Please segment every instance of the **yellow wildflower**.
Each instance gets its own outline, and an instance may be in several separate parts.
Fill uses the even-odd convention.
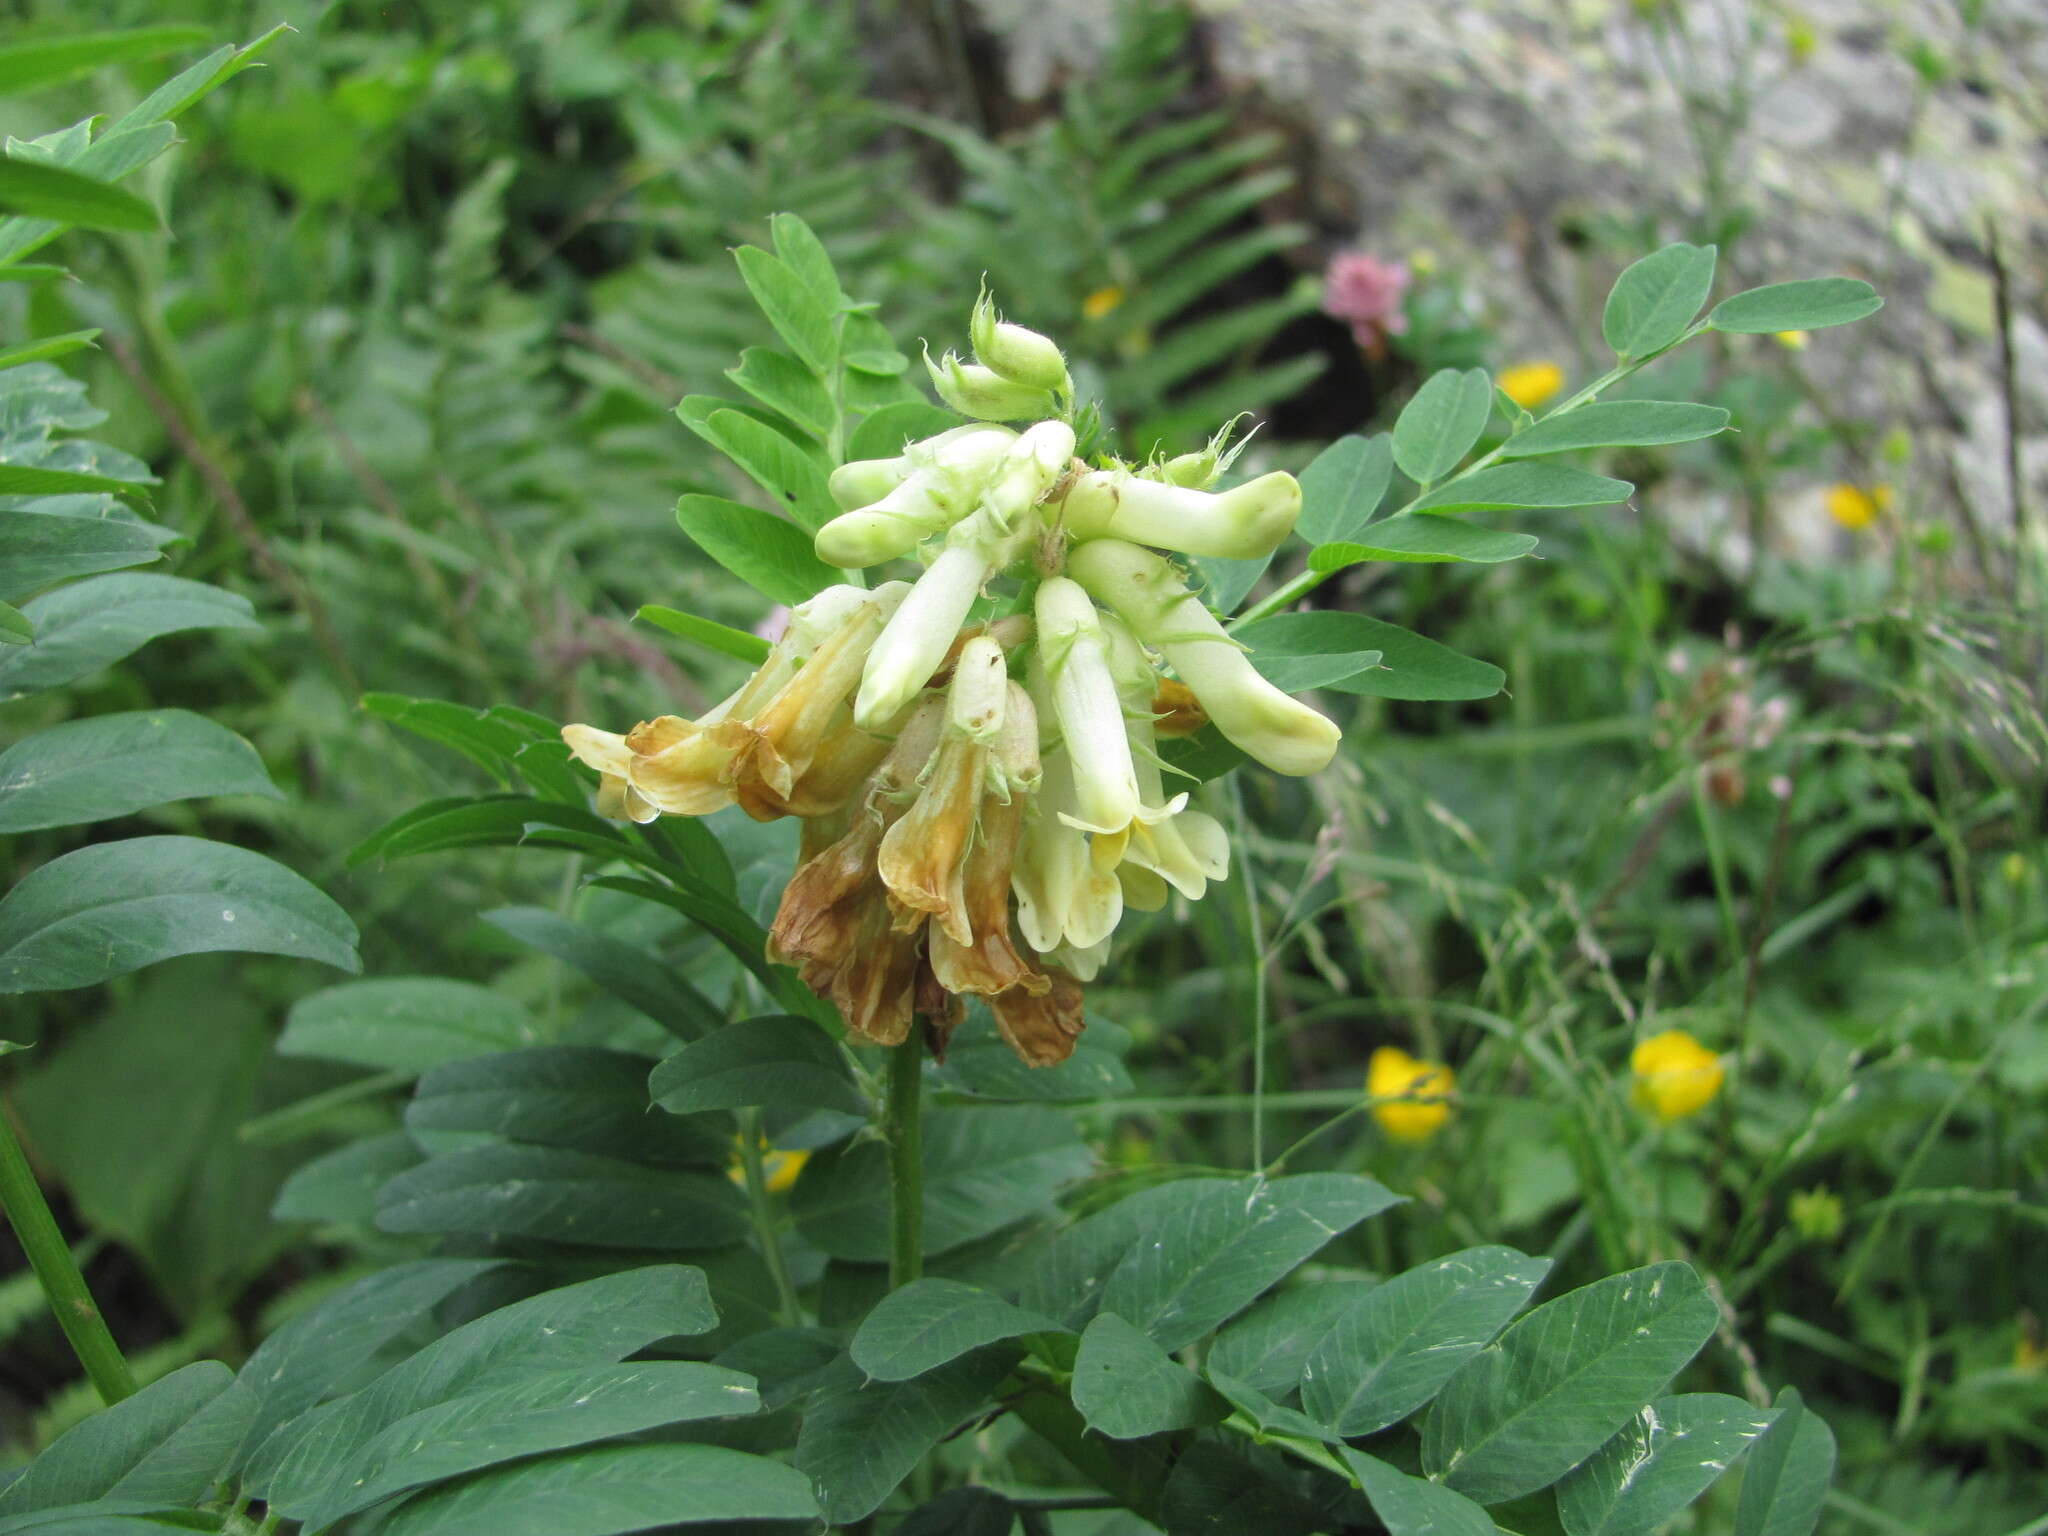
[[[1825,1185],[1818,1185],[1810,1189],[1793,1193],[1788,1200],[1788,1215],[1796,1232],[1811,1240],[1831,1243],[1840,1236],[1845,1224],[1846,1215],[1842,1199]]]
[[[1774,333],[1775,340],[1788,351],[1804,351],[1810,343],[1810,334],[1804,330],[1787,330]]]
[[[1892,505],[1892,491],[1890,485],[1878,484],[1867,488],[1844,482],[1833,485],[1825,492],[1824,503],[1829,514],[1840,526],[1853,531],[1860,531],[1871,526]]]
[[[2013,1362],[2015,1369],[2036,1373],[2048,1371],[2048,1344],[2041,1339],[2034,1319],[2029,1315],[2023,1317],[2020,1331],[2015,1343]]]
[[[785,1194],[796,1182],[812,1154],[807,1150],[790,1150],[774,1148],[765,1138],[760,1142],[764,1188],[768,1194]],[[729,1177],[735,1184],[744,1185],[745,1177],[744,1168],[736,1148],[734,1161],[729,1171]]]
[[[1726,1075],[1719,1057],[1686,1031],[1673,1029],[1645,1038],[1635,1046],[1631,1059],[1636,1104],[1667,1125],[1703,1110],[1718,1094]]]
[[[1385,1045],[1374,1050],[1369,1060],[1366,1086],[1374,1119],[1392,1140],[1417,1144],[1430,1138],[1450,1118],[1450,1097],[1456,1086],[1455,1073],[1446,1064],[1418,1059],[1397,1048]]]
[[[1565,384],[1565,375],[1561,366],[1552,361],[1536,361],[1516,365],[1501,371],[1496,380],[1499,389],[1523,409],[1532,411],[1547,403],[1559,394]]]
[[[1098,320],[1108,315],[1122,304],[1126,297],[1126,291],[1121,285],[1110,284],[1091,292],[1082,302],[1082,313],[1088,320]]]

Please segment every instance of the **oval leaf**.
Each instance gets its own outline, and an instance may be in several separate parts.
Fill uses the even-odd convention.
[[[1713,1332],[1718,1314],[1699,1277],[1686,1263],[1668,1262],[1610,1277],[1539,1306],[1462,1366],[1441,1392],[1423,1426],[1422,1464],[1428,1475],[1481,1502],[1492,1505],[1546,1487],[1605,1443],[1696,1354]]]
[[[1532,535],[1482,528],[1444,515],[1407,513],[1390,517],[1370,526],[1357,540],[1319,545],[1312,551],[1308,562],[1311,570],[1332,571],[1365,562],[1438,563],[1499,563],[1523,557],[1536,547],[1539,539]]]
[[[816,1482],[828,1520],[842,1526],[863,1519],[882,1504],[934,1447],[972,1416],[981,1413],[1019,1355],[1015,1349],[993,1348],[979,1351],[911,1380],[900,1382],[869,1381],[850,1359],[841,1358],[826,1375],[804,1414],[794,1456],[795,1466]]]
[[[377,1525],[381,1536],[614,1536],[673,1525],[684,1510],[691,1521],[815,1520],[820,1509],[806,1475],[782,1463],[713,1445],[648,1443],[616,1446],[546,1457],[475,1475],[414,1497]]]
[[[680,498],[675,514],[684,531],[719,564],[775,602],[794,607],[840,579],[838,573],[816,556],[811,535],[782,517],[718,497],[692,494]]]
[[[1849,323],[1877,312],[1884,302],[1867,282],[1843,278],[1824,278],[1788,282],[1752,289],[1723,301],[1710,313],[1709,324],[1719,331],[1746,334],[1818,329]]]
[[[1440,701],[1488,698],[1500,692],[1506,674],[1493,665],[1463,655],[1411,631],[1362,615],[1329,611],[1279,614],[1248,625],[1234,634],[1257,654],[1264,651],[1295,655],[1342,654],[1379,651],[1381,658],[1378,668],[1359,672],[1324,686],[1343,692],[1396,699]]]
[[[1391,436],[1383,433],[1370,438],[1354,435],[1341,438],[1322,451],[1299,475],[1303,505],[1295,528],[1302,538],[1316,545],[1355,538],[1376,514],[1388,487],[1394,467]]]
[[[245,795],[281,800],[254,749],[242,738],[202,716],[181,710],[157,710],[107,715],[63,722],[31,735],[0,754],[0,834],[77,824],[123,816],[157,804],[199,797]]]
[[[1505,1246],[1466,1249],[1400,1275],[1371,1290],[1332,1330],[1307,1361],[1301,1381],[1304,1410],[1348,1439],[1373,1433],[1402,1420],[1431,1399],[1464,1361],[1476,1353],[1525,1305],[1551,1265]]]
[[[202,839],[160,835],[80,848],[34,870],[0,899],[0,993],[69,989],[93,984],[180,955],[222,951],[268,953],[312,959],[349,971],[359,970],[356,927],[339,907],[301,877],[259,854]]]
[[[90,578],[45,593],[22,605],[21,615],[34,626],[35,640],[30,645],[0,653],[0,700],[11,699],[83,678],[127,656],[150,640],[169,633],[208,628],[261,629],[249,600],[211,585],[163,575],[126,572]]]
[[[690,1044],[655,1067],[646,1086],[654,1101],[672,1113],[765,1106],[838,1110],[865,1116],[868,1102],[853,1082],[842,1047],[811,1020],[772,1015],[732,1024]]]
[[[1493,385],[1484,369],[1442,370],[1431,377],[1402,411],[1392,432],[1392,458],[1404,474],[1425,487],[1441,479],[1458,465],[1478,440],[1493,409]]]
[[[1225,1416],[1216,1395],[1197,1376],[1169,1356],[1159,1343],[1119,1315],[1105,1311],[1091,1321],[1081,1336],[1070,1387],[1073,1403],[1092,1429],[1115,1439],[1129,1439],[1216,1422]]]
[[[1721,1394],[1689,1394],[1661,1398],[1641,1409],[1632,1422],[1559,1483],[1557,1493],[1559,1514],[1569,1536],[1648,1536],[1701,1496],[1768,1427],[1772,1415],[1738,1398]]]
[[[1594,402],[1546,418],[1513,437],[1500,450],[1503,457],[1512,458],[1601,447],[1667,445],[1714,436],[1727,427],[1731,414],[1723,408],[1683,402],[1641,401]]]
[[[740,1241],[749,1229],[743,1199],[727,1179],[709,1173],[679,1172],[553,1147],[496,1144],[440,1156],[395,1178],[379,1193],[377,1219],[380,1230],[396,1233],[459,1233],[524,1237],[596,1248],[643,1249],[709,1249]]]
[[[1826,1422],[1805,1407],[1796,1391],[1788,1387],[1778,1395],[1772,1425],[1755,1444],[1746,1465],[1735,1517],[1734,1536],[1811,1536],[1820,1518],[1837,1459],[1834,1437]]]
[[[1603,335],[1610,348],[1622,359],[1647,357],[1673,344],[1685,331],[1711,292],[1717,256],[1717,247],[1675,243],[1645,256],[1624,270],[1608,296],[1603,315]]]
[[[1350,1447],[1338,1451],[1390,1536],[1497,1536],[1497,1526],[1483,1508],[1448,1488],[1408,1474]]]
[[[1491,466],[1451,482],[1422,497],[1410,506],[1412,511],[1465,511],[1581,507],[1624,502],[1635,490],[1631,483],[1561,465],[1524,462]]]
[[[281,1054],[341,1061],[368,1068],[417,1074],[442,1064],[536,1044],[539,1033],[525,1005],[476,984],[441,977],[388,977],[349,982],[305,997],[292,1007],[277,1048]]]
[[[1062,1330],[1054,1320],[1014,1306],[989,1291],[951,1279],[925,1277],[888,1294],[860,1324],[849,1349],[853,1362],[874,1379],[892,1381],[916,1377],[983,1346],[1032,1333]]]

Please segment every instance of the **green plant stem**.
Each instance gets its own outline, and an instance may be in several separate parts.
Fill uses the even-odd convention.
[[[8,1117],[0,1112],[0,1202],[65,1336],[104,1404],[109,1406],[132,1395],[137,1390],[130,1368],[116,1344],[55,1221]]]
[[[1622,362],[1541,417],[1546,421],[1594,401],[1607,389],[1708,329],[1704,321],[1696,322],[1668,346],[1650,354]],[[1227,627],[1232,631],[1287,609],[1337,572],[1308,569],[1301,572],[1233,619]],[[1506,440],[1453,475],[1422,490],[1392,516],[1411,511],[1430,491],[1442,489],[1498,462],[1508,444]]]
[[[892,1218],[890,1284],[892,1291],[916,1280],[922,1274],[923,1232],[921,1137],[922,1041],[915,1030],[910,1038],[894,1049],[890,1057],[883,1131],[887,1148],[892,1192]]]
[[[802,1309],[787,1263],[768,1189],[762,1154],[762,1117],[759,1109],[750,1109],[740,1114],[740,1148],[743,1177],[757,1239],[775,1287],[779,1313],[785,1324],[795,1327],[803,1325]]]

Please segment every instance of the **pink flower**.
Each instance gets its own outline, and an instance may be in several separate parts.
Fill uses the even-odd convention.
[[[791,611],[786,605],[778,605],[753,627],[753,634],[772,643],[780,640],[786,631],[791,618]]]
[[[1323,308],[1328,315],[1349,322],[1359,346],[1371,346],[1382,336],[1401,335],[1407,328],[1407,320],[1400,303],[1412,276],[1406,263],[1384,261],[1362,251],[1344,251],[1333,257],[1325,273]]]

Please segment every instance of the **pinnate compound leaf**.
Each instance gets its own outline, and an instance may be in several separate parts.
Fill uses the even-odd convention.
[[[1593,402],[1549,417],[1511,438],[1501,449],[1502,457],[1513,458],[1602,447],[1667,445],[1711,437],[1727,427],[1731,414],[1723,408],[1684,402],[1632,401]]]
[[[922,440],[962,425],[964,418],[921,400],[905,400],[884,405],[864,417],[849,437],[846,452],[848,461],[896,457],[909,442]]]
[[[1465,1360],[1475,1354],[1524,1306],[1551,1266],[1505,1246],[1472,1248],[1412,1269],[1371,1290],[1333,1329],[1307,1361],[1302,1379],[1302,1401],[1308,1413],[1348,1438],[1372,1434],[1403,1419],[1432,1398]]]
[[[1867,282],[1842,278],[1820,278],[1782,283],[1745,291],[1719,303],[1708,317],[1712,328],[1741,335],[1824,328],[1858,321],[1879,310],[1884,302]]]
[[[1635,491],[1632,483],[1561,465],[1526,461],[1490,466],[1442,486],[1417,500],[1412,509],[1417,512],[1556,509],[1615,504],[1626,500]]]
[[[1395,699],[1442,701],[1488,698],[1500,692],[1506,674],[1493,665],[1466,656],[1412,631],[1364,615],[1325,610],[1273,615],[1232,632],[1257,655],[1265,649],[1291,655],[1354,655],[1378,651],[1379,665],[1322,685],[1336,691]]]
[[[394,1233],[503,1235],[605,1249],[712,1249],[742,1240],[749,1228],[743,1198],[728,1180],[717,1174],[675,1171],[561,1148],[520,1145],[488,1145],[438,1156],[392,1180],[379,1194],[377,1214],[379,1229]]]
[[[292,1007],[277,1048],[281,1054],[341,1061],[372,1069],[418,1073],[443,1064],[535,1044],[539,1039],[538,1029],[524,1004],[481,986],[449,977],[377,977],[338,985],[303,998]]]
[[[1402,411],[1393,428],[1391,449],[1394,462],[1408,477],[1425,486],[1442,479],[1461,462],[1480,438],[1493,408],[1493,384],[1484,369],[1443,369],[1432,376]]]
[[[349,1142],[300,1165],[286,1178],[270,1208],[274,1221],[330,1224],[369,1230],[374,1227],[376,1193],[392,1178],[424,1161],[424,1156],[416,1144],[401,1131]]]
[[[1356,1449],[1345,1447],[1338,1452],[1360,1486],[1390,1536],[1497,1536],[1497,1526],[1483,1508],[1461,1494],[1426,1479],[1414,1477]]]
[[[82,988],[179,955],[224,951],[278,954],[314,960],[348,971],[359,970],[356,928],[340,908],[303,878],[259,854],[199,838],[159,836],[92,845],[61,856],[31,872],[0,899],[0,994]]]
[[[483,1472],[413,1497],[378,1526],[379,1536],[618,1536],[683,1522],[815,1520],[820,1506],[804,1474],[779,1462],[714,1445],[687,1443],[626,1444],[551,1456]]]
[[[759,402],[821,440],[828,436],[836,420],[837,413],[830,394],[813,371],[784,354],[766,348],[749,347],[742,352],[740,366],[726,370],[726,377]]]
[[[1717,247],[1675,243],[1643,257],[1624,270],[1608,296],[1603,315],[1603,335],[1610,348],[1623,359],[1650,356],[1675,342],[1685,331],[1711,292],[1717,257]]]
[[[882,1504],[934,1446],[983,1408],[1018,1356],[1017,1350],[995,1346],[973,1353],[913,1379],[899,1382],[869,1381],[850,1359],[842,1359],[825,1377],[802,1422],[794,1457],[796,1467],[816,1481],[826,1517],[838,1526],[863,1519]]]
[[[1522,1496],[1553,1482],[1604,1444],[1695,1355],[1714,1331],[1718,1313],[1696,1272],[1681,1262],[1668,1262],[1616,1275],[1547,1302],[1510,1327],[1500,1339],[1465,1362],[1439,1395],[1422,1427],[1423,1470],[1467,1496],[1487,1505]]]
[[[1268,1181],[1257,1178],[1185,1181],[1168,1187],[1175,1197],[1153,1213],[1141,1240],[1124,1255],[1103,1289],[1101,1307],[1140,1327],[1165,1349],[1177,1349],[1208,1333],[1248,1305],[1338,1234],[1399,1202],[1399,1198],[1372,1179],[1343,1174],[1315,1172]]]
[[[1333,1444],[1340,1443],[1339,1437],[1298,1410],[1278,1403],[1258,1389],[1210,1366],[1203,1372],[1209,1384],[1228,1401],[1231,1406],[1248,1417],[1263,1434],[1293,1436],[1302,1439]]]
[[[782,517],[721,498],[694,494],[679,499],[676,516],[684,531],[714,560],[773,601],[794,607],[839,579],[837,572],[815,556],[811,535]]]
[[[1810,1536],[1818,1523],[1833,1474],[1836,1452],[1834,1436],[1825,1421],[1804,1406],[1796,1390],[1785,1388],[1774,1402],[1775,1418],[1748,1455],[1735,1515],[1734,1536]]]
[[[1703,1393],[1663,1397],[1642,1408],[1628,1425],[1559,1483],[1557,1491],[1559,1513],[1569,1536],[1649,1536],[1699,1497],[1768,1427],[1772,1415],[1730,1395]]]
[[[1081,1336],[1070,1387],[1073,1403],[1091,1429],[1115,1439],[1129,1439],[1216,1422],[1225,1416],[1215,1393],[1150,1337],[1117,1314],[1106,1311],[1093,1318]]]
[[[655,1066],[646,1086],[656,1104],[676,1115],[708,1110],[767,1106],[830,1109],[865,1115],[868,1101],[854,1083],[842,1048],[811,1020],[778,1015],[735,1022],[685,1047]]]
[[[850,1345],[852,1362],[872,1378],[888,1381],[905,1380],[922,1374],[983,1346],[1037,1332],[1061,1331],[1054,1320],[1019,1308],[979,1287],[940,1277],[924,1277],[890,1293],[864,1318]]]
[[[151,573],[123,572],[89,578],[46,592],[22,605],[21,614],[35,628],[32,644],[0,653],[0,702],[78,680],[126,657],[148,641],[170,633],[199,629],[261,629],[249,600],[207,584]]]
[[[1094,1159],[1067,1115],[1035,1106],[940,1109],[927,1115],[924,1128],[924,1240],[927,1253],[942,1253],[1051,1208],[1058,1190],[1090,1169]],[[791,1196],[798,1227],[807,1240],[834,1258],[877,1264],[888,1259],[890,1190],[884,1147],[873,1141],[843,1146],[813,1159]]]
[[[187,1446],[187,1456],[177,1457],[173,1448],[181,1432],[228,1389],[234,1377],[226,1365],[208,1360],[181,1368],[68,1430],[0,1492],[0,1519],[103,1499],[150,1500],[166,1488],[170,1499],[201,1497],[225,1465],[237,1437],[217,1435]],[[167,1451],[184,1464],[175,1467],[161,1456]],[[147,1465],[158,1457],[154,1471]]]
[[[425,1409],[549,1372],[612,1365],[664,1338],[707,1331],[717,1323],[703,1271],[674,1264],[625,1271],[554,1289],[498,1309],[455,1329],[381,1374],[363,1388],[297,1415],[274,1431],[257,1450],[244,1474],[248,1486],[272,1502],[295,1506],[317,1498],[347,1476],[352,1459],[390,1427]]]
[[[166,709],[104,715],[62,722],[28,736],[0,754],[0,834],[93,822],[126,815],[156,805],[189,798],[237,795],[282,799],[253,748],[238,735],[196,713]]]
[[[1356,435],[1342,437],[1325,449],[1301,473],[1302,508],[1295,531],[1312,545],[1356,539],[1376,514],[1388,488],[1394,466],[1391,436],[1384,433],[1368,438]]]
[[[1438,563],[1499,563],[1523,557],[1539,543],[1535,536],[1485,528],[1442,515],[1411,514],[1392,516],[1375,524],[1355,541],[1320,544],[1310,552],[1309,569],[1330,572],[1363,562]]]
[[[694,1362],[651,1361],[539,1372],[427,1407],[388,1426],[339,1467],[319,1490],[272,1506],[315,1530],[399,1493],[524,1458],[695,1420],[752,1414],[761,1406],[751,1379],[740,1373]]]

